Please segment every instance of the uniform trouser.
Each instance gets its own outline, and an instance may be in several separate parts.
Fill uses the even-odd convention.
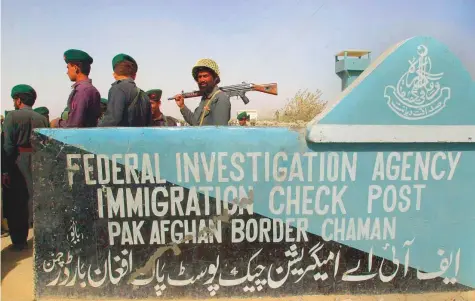
[[[16,164],[12,164],[11,170],[9,172],[11,182],[10,183],[10,188],[4,190],[5,212],[9,227],[10,236],[13,244],[23,244],[27,242],[29,226],[29,201],[32,189],[31,188],[31,153],[20,153],[16,161]]]
[[[28,211],[29,215],[28,222],[30,225],[33,221],[33,190],[32,167],[32,152],[24,152],[20,153],[17,159],[17,165],[26,183],[28,195]]]

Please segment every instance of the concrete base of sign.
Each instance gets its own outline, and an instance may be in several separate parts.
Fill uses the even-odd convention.
[[[417,294],[401,294],[379,295],[366,295],[362,296],[358,295],[334,295],[324,296],[320,295],[310,296],[285,297],[284,301],[376,301],[402,301],[400,300],[409,301],[429,301],[468,300],[475,300],[475,292],[459,292],[439,293]],[[249,301],[282,301],[282,297],[277,298],[265,297],[259,298],[213,298],[213,300],[220,301],[240,301],[244,300]],[[47,298],[45,299],[41,299],[41,301],[64,301],[64,299],[51,299]],[[130,301],[130,299],[105,299],[109,301]],[[194,301],[197,299],[172,299],[175,301]],[[93,299],[73,299],[76,301],[90,301]],[[148,301],[152,299],[134,299],[134,301]]]

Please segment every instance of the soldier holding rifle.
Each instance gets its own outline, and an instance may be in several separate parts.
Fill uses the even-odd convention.
[[[200,59],[195,65],[192,70],[192,76],[198,84],[199,89],[203,95],[198,107],[192,112],[184,103],[184,96],[181,94],[176,95],[174,98],[186,122],[192,126],[213,125],[228,125],[231,115],[231,105],[229,95],[219,90],[218,85],[220,81],[220,75],[219,68],[215,61],[208,59]]]

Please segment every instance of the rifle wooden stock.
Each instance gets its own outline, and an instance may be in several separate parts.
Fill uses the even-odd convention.
[[[185,99],[188,98],[200,97],[202,96],[202,92],[200,91],[193,91],[191,92],[182,92],[181,94]],[[173,100],[176,98],[172,97],[169,97],[168,100]]]
[[[194,92],[190,92],[182,93],[182,94],[184,98],[192,98],[202,96],[202,95],[201,91],[192,91]],[[173,98],[169,99],[170,100],[175,99]]]
[[[278,90],[277,83],[272,83],[268,84],[253,84],[252,86],[252,90],[257,91],[268,94],[274,95],[278,95]]]

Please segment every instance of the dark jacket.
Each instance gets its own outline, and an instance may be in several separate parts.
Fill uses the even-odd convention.
[[[133,79],[128,77],[127,79],[119,80],[113,83],[109,91],[107,109],[103,117],[99,122],[98,127],[126,127],[137,126],[134,124],[143,124],[143,126],[150,126],[152,123],[152,117],[150,101],[145,93],[141,95],[145,98],[141,101],[139,98],[140,105],[138,108],[139,112],[131,113],[130,106],[137,95],[138,89]]]
[[[24,107],[19,110],[12,111],[5,117],[4,126],[4,143],[3,148],[6,162],[10,163],[15,162],[18,155],[18,148],[21,147],[30,148],[31,144],[30,140],[33,129],[38,128],[48,128],[48,122],[46,117],[32,110],[32,107]],[[8,168],[8,163],[6,167]]]

